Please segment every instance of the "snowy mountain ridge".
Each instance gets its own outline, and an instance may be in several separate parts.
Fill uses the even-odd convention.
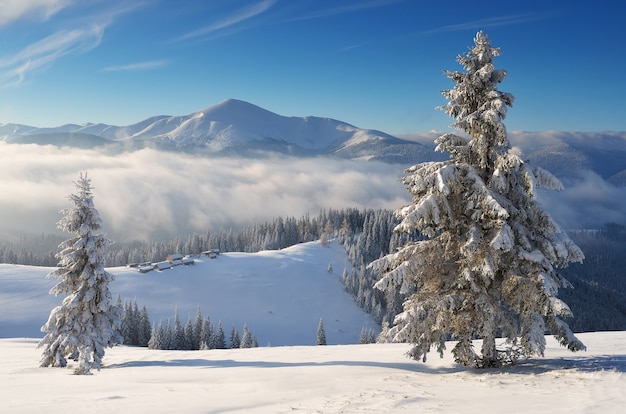
[[[290,117],[279,115],[244,101],[229,99],[213,106],[184,116],[156,116],[128,126],[115,126],[103,124],[87,124],[83,125],[69,124],[53,128],[36,128],[23,125],[7,124],[0,126],[0,140],[11,143],[31,143],[67,146],[96,147],[106,145],[118,145],[121,149],[154,146],[162,149],[200,151],[216,154],[223,153],[245,155],[251,152],[266,151],[298,155],[332,155],[344,158],[362,158],[386,160],[388,153],[394,158],[401,154],[412,162],[422,159],[423,152],[428,152],[421,144],[400,139],[380,131],[362,129],[341,121],[313,116],[303,117]],[[86,145],[77,145],[76,137],[91,138]]]
[[[42,128],[18,124],[0,124],[0,142],[47,145],[92,149],[106,148],[121,152],[149,147],[171,151],[182,151],[206,156],[221,155],[256,157],[263,154],[274,153],[296,156],[321,156],[355,160],[380,161],[408,165],[444,159],[446,155],[434,151],[434,139],[444,132],[436,131],[404,135],[397,137],[377,130],[363,129],[335,119],[310,116],[306,117],[282,116],[242,100],[230,99],[185,116],[154,116],[128,126],[116,126],[99,123],[73,124]],[[587,132],[565,131],[513,131],[508,132],[510,144],[526,158],[561,178],[577,178],[586,171],[592,171],[608,182],[618,187],[626,186],[626,167],[623,161],[626,157],[626,131]]]

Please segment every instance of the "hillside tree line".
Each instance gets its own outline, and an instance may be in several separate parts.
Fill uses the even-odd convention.
[[[270,249],[278,249],[313,240],[329,241],[334,240],[344,246],[352,265],[352,269],[336,269],[341,275],[347,291],[353,295],[358,305],[373,315],[378,322],[391,324],[395,315],[401,312],[404,295],[399,292],[383,292],[372,288],[379,276],[366,267],[368,263],[396,250],[408,240],[419,240],[420,234],[415,234],[410,237],[392,232],[399,222],[390,209],[326,209],[312,216],[277,218],[267,222],[245,227],[238,230],[232,228],[191,235],[184,241],[178,238],[168,241],[117,241],[102,253],[107,266],[121,266],[131,263],[160,261],[173,252],[195,254],[208,249],[217,248],[224,252],[232,251],[253,252]],[[586,259],[583,264],[574,263],[561,271],[575,288],[561,290],[561,297],[570,307],[575,316],[567,321],[575,332],[605,330],[626,330],[626,257],[623,253],[623,247],[626,243],[626,224],[607,223],[597,230],[568,230],[572,240],[584,251]],[[0,262],[5,263],[54,267],[58,261],[55,257],[62,236],[40,234],[19,236],[11,240],[0,241]]]

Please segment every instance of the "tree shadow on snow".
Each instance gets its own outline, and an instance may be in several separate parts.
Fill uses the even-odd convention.
[[[407,363],[391,362],[363,361],[333,361],[313,362],[309,361],[297,362],[269,361],[241,361],[229,359],[184,359],[141,361],[130,361],[117,364],[105,365],[107,369],[146,367],[185,367],[208,368],[273,368],[306,367],[322,367],[333,366],[382,368],[407,371],[426,374],[448,374],[462,372],[470,372],[476,374],[510,373],[515,374],[540,374],[552,371],[563,370],[575,370],[581,372],[599,372],[603,371],[626,372],[626,355],[604,355],[602,356],[566,358],[532,359],[520,361],[516,365],[500,368],[479,369],[469,368],[458,365],[435,367],[419,362],[407,359]]]
[[[264,361],[240,361],[228,359],[223,360],[215,359],[176,359],[163,361],[159,360],[151,361],[132,361],[116,364],[107,365],[106,368],[112,369],[119,368],[146,367],[190,367],[213,368],[240,368],[244,367],[265,368],[313,367],[341,366],[350,367],[363,367],[382,368],[425,373],[449,373],[463,371],[463,367],[453,367],[433,368],[419,362],[409,360],[405,363],[391,362],[361,361],[335,361],[313,362],[306,361],[300,362]]]
[[[626,372],[626,355],[603,355],[588,357],[559,358],[539,359],[531,359],[520,362],[516,365],[509,368],[509,371],[513,373],[535,373],[535,374],[558,370],[575,370],[581,372],[593,372],[610,371],[622,373]]]
[[[466,370],[476,375],[485,374],[504,373],[525,375],[530,374],[541,374],[549,372],[559,371],[596,372],[615,372],[622,373],[626,372],[626,355],[597,355],[590,357],[554,358],[531,358],[519,361],[517,364],[500,368],[492,368],[480,369],[470,368]]]

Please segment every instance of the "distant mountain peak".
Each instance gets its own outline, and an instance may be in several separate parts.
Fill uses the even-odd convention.
[[[227,99],[217,104],[184,116],[155,116],[127,126],[116,126],[99,123],[91,123],[80,125],[69,124],[54,128],[10,127],[4,126],[0,128],[0,139],[9,142],[51,143],[58,146],[73,146],[104,142],[113,145],[124,142],[123,149],[137,149],[147,145],[169,150],[179,150],[210,153],[227,153],[231,155],[258,155],[260,151],[305,156],[321,155],[344,158],[377,160],[412,163],[424,160],[430,156],[430,150],[425,150],[421,144],[400,139],[379,131],[363,129],[335,119],[311,116],[301,117],[279,115],[248,102],[237,99]],[[77,133],[91,137],[87,143],[77,142]],[[26,139],[26,135],[37,136]]]

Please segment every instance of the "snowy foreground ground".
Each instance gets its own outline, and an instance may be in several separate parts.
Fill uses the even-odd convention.
[[[289,412],[318,413],[418,413],[423,412],[468,413],[496,412],[515,413],[622,413],[626,402],[626,332],[581,333],[580,338],[586,343],[589,351],[573,354],[562,348],[550,337],[545,357],[526,361],[515,367],[499,370],[477,370],[462,368],[454,364],[448,352],[442,360],[433,353],[425,364],[405,358],[408,344],[390,344],[273,347],[227,350],[193,351],[160,351],[121,346],[106,351],[105,368],[91,376],[76,376],[67,368],[37,368],[40,352],[36,348],[37,339],[0,339],[0,413],[67,413],[78,412],[101,413],[284,413]]]
[[[261,348],[200,351],[161,351],[122,346],[106,350],[103,369],[91,376],[74,376],[71,369],[38,368],[42,350],[36,349],[37,339],[23,339],[43,336],[39,330],[51,310],[62,300],[47,293],[56,280],[45,279],[51,268],[0,264],[0,343],[0,413],[252,413],[300,412],[305,413],[418,413],[425,412],[462,413],[622,413],[626,404],[626,331],[579,334],[589,351],[574,354],[562,348],[549,336],[545,357],[526,361],[513,368],[498,370],[473,370],[456,366],[447,352],[442,360],[433,352],[425,364],[406,358],[407,344],[356,345],[362,327],[376,328],[375,322],[356,305],[341,283],[341,272],[349,266],[344,250],[334,242],[327,248],[315,243],[306,243],[282,250],[251,254],[229,253],[212,260],[201,257],[195,265],[144,274],[128,268],[112,268],[117,280],[111,285],[112,294],[146,305],[154,322],[172,317],[177,306],[183,320],[193,316],[198,305],[214,322],[221,319],[226,330],[246,324],[257,334]],[[329,346],[302,346],[314,344],[319,317],[323,317]]]

